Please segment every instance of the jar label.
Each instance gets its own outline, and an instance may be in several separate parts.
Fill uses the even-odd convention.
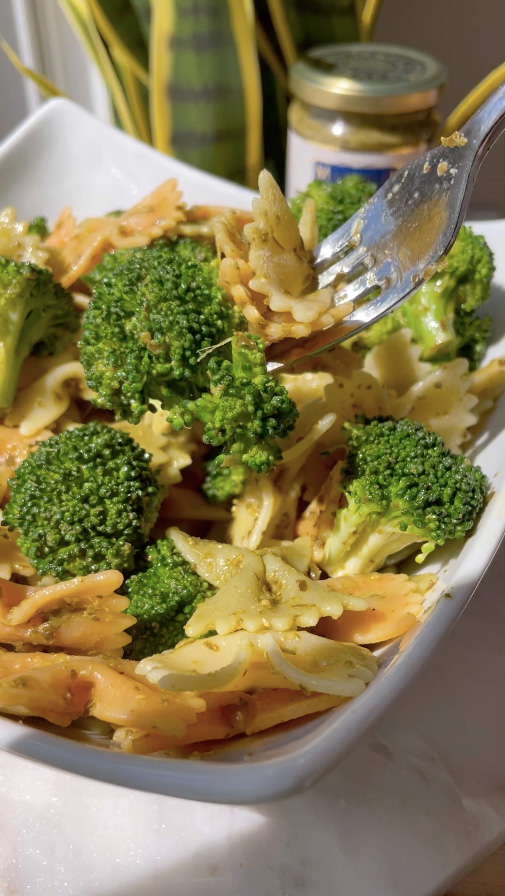
[[[289,199],[305,188],[312,180],[335,182],[350,173],[359,173],[376,183],[379,188],[392,173],[427,149],[426,143],[420,143],[415,149],[388,153],[377,152],[341,151],[322,146],[304,138],[291,129],[288,129],[286,170],[286,195]]]

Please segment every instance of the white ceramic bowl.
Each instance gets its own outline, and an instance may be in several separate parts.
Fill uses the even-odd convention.
[[[505,400],[500,401],[471,455],[491,480],[492,495],[473,536],[454,552],[436,552],[436,559],[422,568],[442,574],[449,597],[441,598],[431,614],[402,640],[382,651],[380,673],[361,696],[338,709],[289,730],[243,739],[224,747],[210,758],[185,760],[128,755],[40,730],[20,721],[0,717],[0,745],[3,749],[79,774],[128,787],[186,798],[227,803],[250,803],[270,800],[302,790],[334,766],[409,684],[464,609],[500,543],[505,530],[505,484],[503,459],[505,455]],[[116,130],[103,125],[70,101],[54,99],[20,127],[0,148],[0,207],[14,204],[21,219],[42,214],[53,220],[64,205],[71,205],[78,218],[99,214],[118,207],[127,207],[169,176],[177,177],[189,205],[207,203],[249,208],[252,192],[171,159]],[[497,268],[491,306],[495,328],[489,358],[505,353],[505,220],[475,225],[476,230],[484,234],[496,254]]]

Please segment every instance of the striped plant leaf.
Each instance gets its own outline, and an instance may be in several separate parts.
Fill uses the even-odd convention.
[[[239,64],[244,101],[245,125],[245,184],[256,189],[263,158],[262,135],[262,90],[261,77],[256,40],[254,7],[252,0],[228,0],[230,22]]]
[[[97,27],[111,54],[117,60],[129,68],[134,76],[147,86],[149,81],[148,66],[148,46],[136,12],[129,0],[87,0]]]
[[[149,144],[151,143],[151,133],[149,115],[149,93],[148,89],[136,76],[130,67],[120,60],[114,58],[113,53],[112,56],[116,64],[116,68],[122,82],[128,104],[140,139]]]
[[[131,5],[137,16],[137,19],[147,47],[149,46],[150,36],[151,12],[151,0],[130,0]]]
[[[259,127],[261,112],[257,53],[255,48],[252,4],[247,0],[230,0],[233,10],[225,0],[152,0],[150,60],[151,64],[151,124],[155,146],[209,172],[240,181],[253,181],[253,168],[258,165]]]
[[[377,20],[382,4],[382,0],[362,0],[361,8],[361,12],[358,19],[360,38],[363,41],[372,41]]]
[[[19,57],[12,48],[2,36],[0,36],[0,47],[6,55],[13,66],[19,73],[29,78],[37,87],[43,95],[48,98],[57,97],[63,97],[66,95],[49,80],[23,64]]]
[[[307,49],[318,45],[354,41],[359,40],[359,18],[354,0],[268,0],[272,20],[287,64],[294,62],[297,55]]]
[[[139,134],[127,102],[123,87],[106,48],[98,31],[89,6],[86,0],[58,0],[60,6],[91,59],[95,62],[109,91],[115,114],[122,129],[132,136],[139,137]]]

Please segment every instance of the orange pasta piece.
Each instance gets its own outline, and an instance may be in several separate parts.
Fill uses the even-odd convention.
[[[368,575],[341,576],[325,580],[325,583],[338,592],[366,598],[370,608],[359,612],[346,609],[337,621],[327,617],[319,621],[315,629],[316,633],[333,640],[350,642],[364,645],[378,643],[398,637],[408,631],[417,621],[423,610],[426,592],[437,583],[436,576],[427,574],[410,577],[403,574],[373,573]]]
[[[122,654],[122,649],[132,638],[124,631],[135,622],[134,617],[124,613],[129,604],[128,598],[113,593],[122,583],[123,577],[118,571],[111,570],[76,578],[44,587],[26,586],[0,579],[0,642],[5,644],[30,645],[64,649],[81,653],[101,653],[114,656]]]
[[[62,211],[44,245],[52,248],[51,262],[56,278],[67,288],[95,267],[106,252],[121,248],[132,248],[145,246],[161,236],[173,233],[178,223],[185,219],[182,195],[175,179],[169,179],[127,211],[118,216],[106,216],[87,219],[78,224],[68,207]]]
[[[345,702],[344,698],[332,695],[312,694],[282,689],[264,689],[254,694],[243,692],[223,692],[218,695],[210,692],[201,693],[207,704],[207,709],[199,715],[195,723],[188,726],[184,735],[179,738],[172,738],[156,733],[149,733],[139,730],[120,728],[114,733],[113,742],[127,752],[140,754],[176,750],[183,747],[198,745],[203,748],[210,741],[222,741],[241,734],[250,735],[296,719],[332,708]]]
[[[38,653],[23,654],[0,650],[0,711],[25,717],[36,716],[65,727],[78,718],[91,716],[115,726],[136,728],[151,733],[159,733],[172,737],[182,737],[187,725],[195,722],[198,713],[206,709],[205,701],[196,695],[186,693],[173,695],[135,675],[135,662],[126,660]]]

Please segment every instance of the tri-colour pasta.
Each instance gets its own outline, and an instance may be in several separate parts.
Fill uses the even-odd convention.
[[[463,358],[433,364],[423,360],[409,330],[403,327],[366,354],[341,346],[279,376],[298,412],[297,422],[282,442],[282,456],[270,471],[250,471],[240,494],[225,504],[209,503],[201,489],[209,452],[200,422],[177,431],[169,424],[162,399],[153,398],[139,422],[124,421],[96,406],[80,359],[79,332],[63,353],[26,359],[13,401],[0,423],[0,504],[4,508],[9,499],[9,482],[22,462],[51,437],[96,421],[128,434],[147,454],[165,494],[150,539],[171,539],[184,562],[209,585],[208,594],[184,623],[184,638],[170,650],[137,659],[125,659],[135,625],[123,573],[113,568],[62,581],[40,576],[17,544],[18,532],[0,525],[0,711],[14,718],[38,719],[63,730],[74,724],[97,723],[113,750],[181,756],[332,708],[359,696],[377,672],[376,646],[405,634],[424,616],[445,588],[434,574],[406,575],[397,565],[356,574],[327,575],[322,567],[325,542],[346,499],[339,487],[346,462],[344,428],[355,420],[411,418],[439,436],[449,451],[459,453],[471,445],[478,426],[505,386],[505,360],[498,359],[472,372]],[[0,255],[50,269],[58,282],[72,290],[79,314],[93,301],[87,276],[106,255],[120,249],[148,246],[157,239],[188,237],[215,245],[218,259],[217,282],[227,300],[242,309],[246,330],[270,344],[309,335],[334,324],[348,309],[333,304],[333,290],[314,288],[311,253],[318,240],[314,208],[308,203],[298,226],[273,178],[264,171],[252,212],[216,207],[187,207],[176,181],[167,181],[129,210],[77,222],[70,209],[63,210],[46,240],[34,235],[9,207],[0,214]]]

